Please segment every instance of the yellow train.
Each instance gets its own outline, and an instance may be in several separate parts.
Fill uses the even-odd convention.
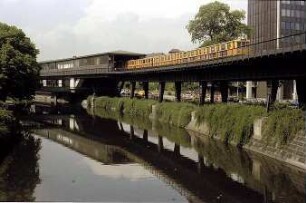
[[[183,51],[175,53],[163,54],[161,55],[134,60],[128,60],[126,69],[137,69],[146,68],[159,67],[173,65],[193,62],[218,59],[221,58],[247,54],[249,51],[249,47],[250,41],[246,39],[239,39],[231,41],[217,44],[209,46],[199,48],[194,50],[188,51]]]

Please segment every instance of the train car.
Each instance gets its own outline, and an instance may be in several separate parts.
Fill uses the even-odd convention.
[[[238,39],[232,41],[220,43],[204,47],[189,51],[184,51],[151,57],[135,60],[131,60],[127,62],[127,69],[136,69],[143,68],[158,67],[188,63],[192,62],[210,60],[214,60],[220,58],[231,57],[233,56],[249,54],[250,49],[249,48],[250,41],[246,39]]]
[[[135,69],[136,67],[136,60],[131,60],[127,61],[127,66],[126,66],[128,70]]]

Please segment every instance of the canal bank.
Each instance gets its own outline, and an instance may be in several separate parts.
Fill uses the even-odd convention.
[[[276,109],[267,114],[264,107],[234,104],[225,104],[205,105],[200,107],[189,103],[161,103],[151,100],[132,100],[124,98],[112,98],[102,97],[94,99],[90,97],[87,102],[96,115],[105,114],[105,110],[113,113],[116,120],[125,115],[130,115],[130,117],[136,117],[145,120],[149,118],[154,121],[157,120],[162,123],[166,123],[178,127],[187,129],[199,137],[208,137],[219,140],[227,144],[231,144],[240,147],[262,154],[281,161],[287,164],[306,169],[305,158],[305,148],[306,144],[305,135],[305,120],[303,111],[297,109],[285,108]]]

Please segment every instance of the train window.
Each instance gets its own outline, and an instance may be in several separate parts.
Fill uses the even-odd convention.
[[[237,48],[240,48],[241,46],[241,42],[237,42]]]
[[[230,42],[231,43],[227,43],[227,49],[232,49],[232,43]]]
[[[224,51],[226,49],[226,45],[227,44],[223,43],[221,45],[221,51]]]

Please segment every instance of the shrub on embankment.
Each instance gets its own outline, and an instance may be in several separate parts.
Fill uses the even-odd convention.
[[[12,128],[14,120],[12,115],[11,112],[10,112],[6,110],[0,109],[0,138],[1,138],[9,134]]]
[[[156,115],[159,120],[163,122],[165,122],[178,127],[186,127],[191,120],[191,114],[196,108],[196,106],[192,104],[188,103],[182,103],[164,102],[166,103],[161,103],[156,105]]]
[[[271,145],[283,145],[289,142],[290,141],[300,132],[305,133],[305,116],[303,111],[298,109],[291,109],[286,108],[282,109],[274,110],[274,111],[270,113],[266,120],[265,125],[265,127],[263,131],[263,136],[266,143]]]
[[[191,120],[191,113],[195,111],[195,117],[198,125],[206,123],[209,129],[209,136],[213,137],[217,137],[224,142],[228,143],[232,143],[236,145],[243,145],[249,142],[250,138],[253,134],[253,125],[255,120],[261,118],[266,117],[263,133],[264,141],[268,144],[285,144],[300,131],[305,129],[305,120],[303,111],[296,109],[287,108],[279,109],[275,109],[269,113],[265,113],[265,108],[261,106],[233,104],[207,104],[200,107],[189,103],[183,103],[167,102],[161,103],[151,100],[145,100],[122,98],[116,98],[100,97],[95,99],[95,104],[96,108],[101,108],[114,111],[122,115],[135,116],[139,118],[148,119],[152,111],[152,105],[155,105],[156,111],[156,117],[159,121],[164,122],[177,127],[185,128]]]
[[[99,98],[95,98],[95,107],[97,108],[101,108],[118,112],[122,114],[127,114],[131,116],[135,116],[139,117],[148,118],[152,111],[152,105],[156,104],[157,102],[153,100],[141,100],[137,99],[119,98],[101,97],[97,97]],[[88,100],[88,104],[90,104],[93,97],[89,97]]]
[[[205,122],[208,126],[209,130],[209,135],[213,137],[218,137],[224,142],[229,142],[233,143],[237,145],[242,145],[248,142],[250,138],[253,133],[253,124],[256,119],[265,116],[265,108],[258,106],[253,106],[234,104],[216,104],[212,105],[205,105],[197,109],[195,116],[196,120],[198,125],[199,125]]]

